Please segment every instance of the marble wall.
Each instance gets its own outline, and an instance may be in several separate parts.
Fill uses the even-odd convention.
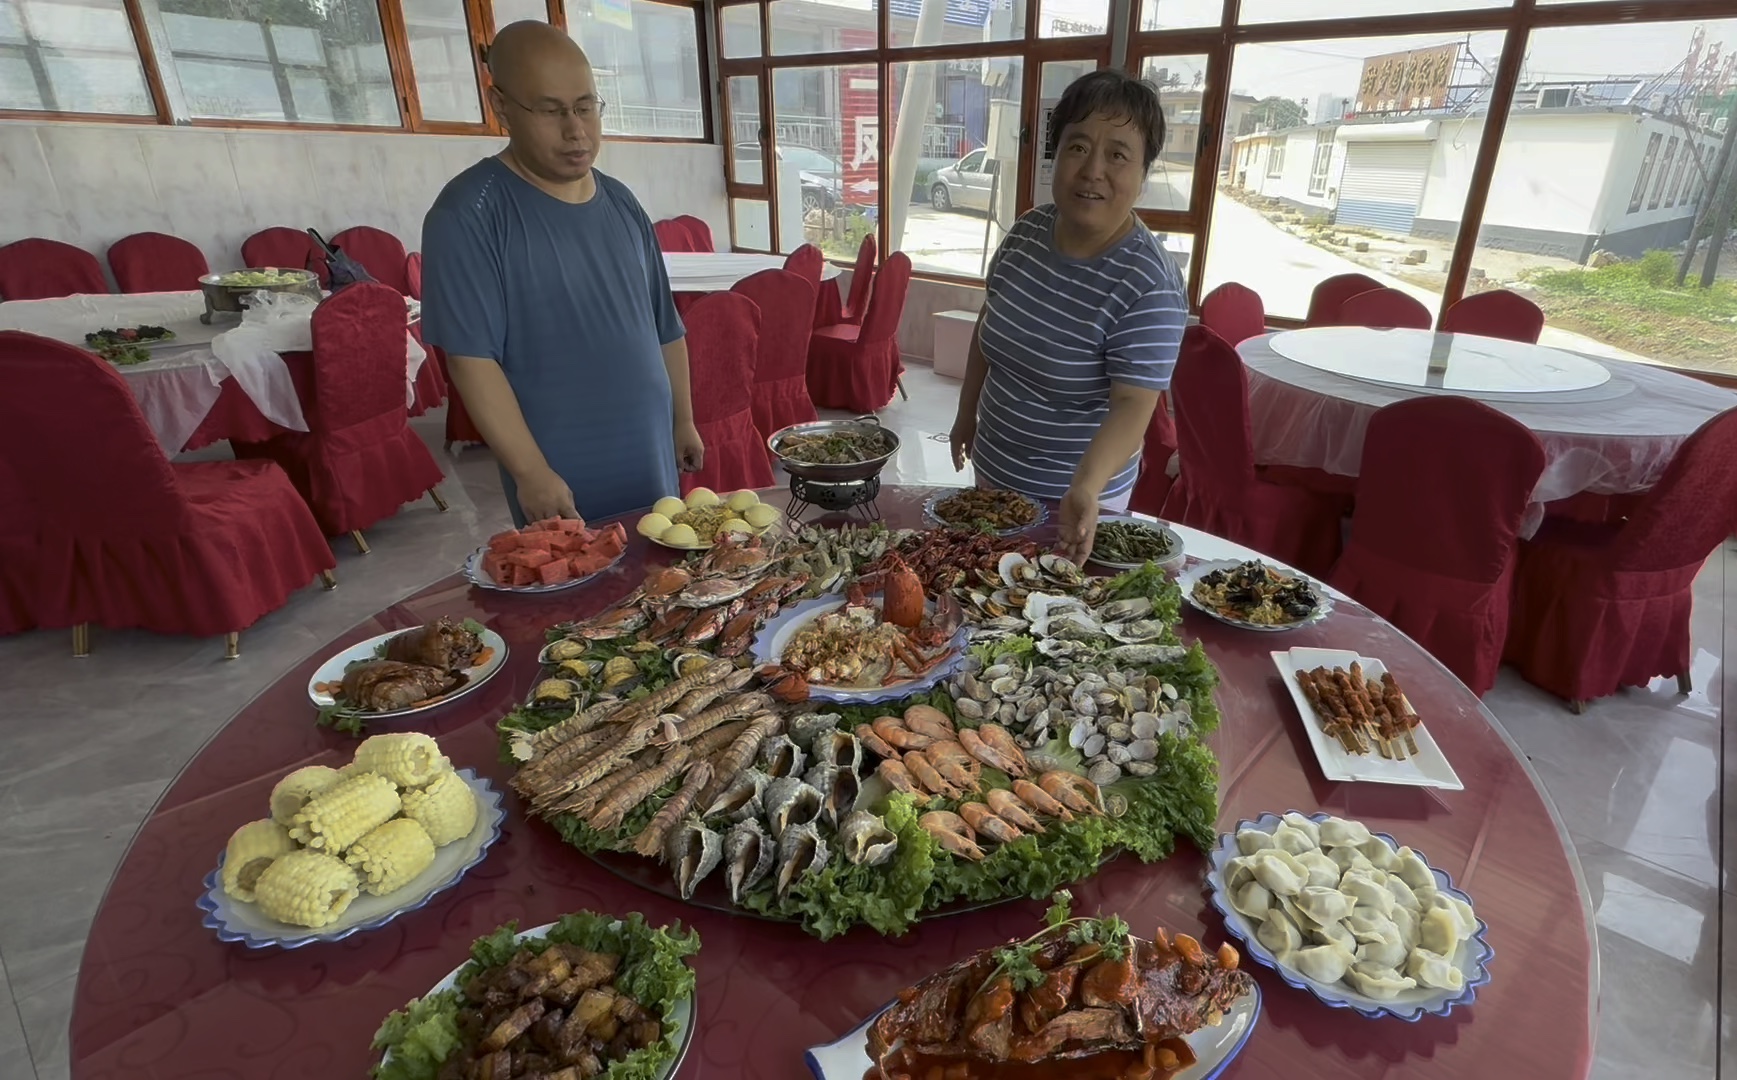
[[[272,225],[312,226],[328,236],[354,224],[368,224],[396,233],[412,251],[420,246],[421,218],[449,177],[499,148],[503,141],[491,137],[254,130],[0,120],[0,244],[33,235],[66,241],[102,256],[109,244],[136,231],[162,231],[197,243],[213,267],[238,266],[240,243],[257,229]],[[654,219],[688,213],[706,219],[719,239],[729,235],[720,146],[621,142],[606,145],[599,164],[631,187]]]

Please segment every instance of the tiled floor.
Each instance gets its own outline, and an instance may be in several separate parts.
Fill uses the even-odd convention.
[[[328,594],[312,586],[243,636],[241,660],[224,663],[221,643],[95,630],[92,658],[75,663],[66,631],[0,639],[5,707],[0,712],[0,1080],[60,1080],[68,1076],[67,1023],[82,940],[115,866],[136,828],[180,768],[228,718],[265,686],[352,624],[452,571],[477,540],[507,523],[497,473],[487,451],[469,450],[456,460],[442,456],[451,513],[440,515],[425,500],[369,532],[374,554],[364,558],[338,544],[340,589]],[[1597,914],[1602,981],[1596,1078],[1693,1080],[1718,1075],[1722,1050],[1721,978],[1737,966],[1721,935],[1725,914],[1737,914],[1737,897],[1725,883],[1723,781],[1737,766],[1721,764],[1727,594],[1737,547],[1717,552],[1697,581],[1695,693],[1682,699],[1671,685],[1602,700],[1581,718],[1506,671],[1486,701],[1527,755],[1571,830]],[[895,402],[882,416],[905,440],[888,481],[952,483],[949,448],[933,436],[950,428],[958,384],[917,366],[906,377],[912,400]],[[414,425],[438,452],[440,418],[426,416]]]

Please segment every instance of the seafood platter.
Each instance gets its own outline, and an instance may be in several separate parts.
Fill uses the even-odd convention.
[[[926,502],[924,509],[927,520],[946,528],[989,532],[1001,536],[1011,536],[1034,528],[1047,520],[1048,512],[1044,504],[1012,491],[986,488],[967,488],[937,493]]]
[[[1379,659],[1367,658],[1346,650],[1298,648],[1271,654],[1303,721],[1312,748],[1327,780],[1364,781],[1462,790],[1464,786],[1396,679]]]
[[[308,696],[320,713],[319,722],[358,734],[369,721],[417,714],[448,703],[482,685],[503,668],[509,648],[498,634],[469,619],[459,623],[443,616],[423,626],[382,634],[353,645],[325,661],[310,678]]]
[[[232,835],[198,902],[206,924],[224,941],[242,942],[250,948],[292,948],[318,941],[331,941],[379,927],[457,883],[499,837],[504,814],[499,793],[470,770],[455,771],[432,737],[419,733],[376,735],[359,743],[351,762],[339,770],[318,764],[301,767],[282,777],[270,792],[268,816],[240,826]]]
[[[532,695],[498,724],[503,755],[517,770],[511,782],[532,814],[613,870],[626,861],[684,900],[795,922],[824,939],[861,924],[896,935],[921,918],[971,905],[1049,894],[1125,851],[1148,861],[1168,856],[1178,835],[1210,847],[1216,813],[1216,762],[1201,738],[1217,726],[1216,673],[1202,650],[1175,638],[1182,600],[1175,584],[1154,565],[1102,580],[1020,538],[960,530],[892,531],[875,525],[830,529],[800,527],[777,539],[729,537],[680,565],[654,568],[624,600],[585,620],[552,626]]]
[[[1471,903],[1444,872],[1430,866],[1422,854],[1357,822],[1327,815],[1291,812],[1239,823],[1209,854],[1208,888],[1229,932],[1243,941],[1255,960],[1275,969],[1287,984],[1307,991],[1329,1006],[1348,1008],[1372,1018],[1394,1016],[1413,1022],[1427,1014],[1443,1015],[1474,1000],[1477,988],[1490,980],[1488,965],[1493,955]]]
[[[880,490],[880,473],[900,448],[899,435],[881,425],[876,417],[869,415],[852,420],[820,420],[790,426],[773,433],[766,444],[791,480],[790,517],[798,520],[813,507],[829,513],[855,510],[868,521],[879,519],[873,503]]]
[[[722,540],[762,536],[781,519],[778,509],[760,502],[757,492],[746,490],[721,496],[707,488],[697,487],[680,499],[670,496],[659,500],[650,512],[639,519],[636,528],[640,535],[662,546],[687,551],[706,551]]]
[[[589,529],[582,519],[553,518],[533,523],[523,529],[495,533],[485,546],[472,553],[463,569],[471,584],[488,590],[537,594],[572,588],[613,567],[624,554],[627,538],[625,528],[617,522],[600,529]]]
[[[1272,632],[1288,630],[1318,622],[1332,611],[1332,601],[1318,585],[1301,573],[1277,569],[1259,561],[1215,560],[1194,565],[1182,573],[1179,580],[1184,595],[1193,607],[1224,623],[1246,629]]]
[[[698,934],[679,925],[652,928],[638,912],[623,918],[580,911],[523,933],[511,922],[473,943],[468,959],[421,997],[389,1015],[374,1037],[373,1048],[384,1051],[381,1074],[403,1077],[487,1077],[491,1080],[573,1080],[626,1075],[664,1080],[678,1069],[695,1033],[695,976],[687,961],[700,950]]]

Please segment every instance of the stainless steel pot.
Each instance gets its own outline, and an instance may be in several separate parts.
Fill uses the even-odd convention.
[[[819,483],[847,483],[864,481],[878,475],[897,452],[900,444],[896,433],[882,426],[876,418],[868,416],[852,420],[825,420],[794,425],[778,430],[768,440],[768,446],[790,475]],[[819,464],[794,460],[782,452],[782,443],[792,435],[826,435],[846,432],[869,434],[880,431],[891,447],[880,457],[861,462],[846,464]]]
[[[244,311],[243,299],[258,291],[279,292],[309,296],[317,301],[322,297],[317,275],[313,271],[294,269],[258,268],[263,271],[295,275],[296,281],[273,285],[232,285],[223,283],[223,279],[235,271],[203,275],[199,280],[207,311],[201,315],[201,322],[209,326],[215,313],[240,313]]]

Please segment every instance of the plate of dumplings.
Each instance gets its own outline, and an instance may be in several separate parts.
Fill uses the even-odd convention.
[[[1476,916],[1469,897],[1420,853],[1357,822],[1320,813],[1306,816],[1293,810],[1281,816],[1268,813],[1223,835],[1211,854],[1208,881],[1212,903],[1224,916],[1227,930],[1242,941],[1249,955],[1275,970],[1287,984],[1309,992],[1331,1007],[1349,1008],[1371,1019],[1392,1015],[1412,1023],[1425,1015],[1442,1015],[1475,999],[1477,988],[1490,981],[1487,925]]]

